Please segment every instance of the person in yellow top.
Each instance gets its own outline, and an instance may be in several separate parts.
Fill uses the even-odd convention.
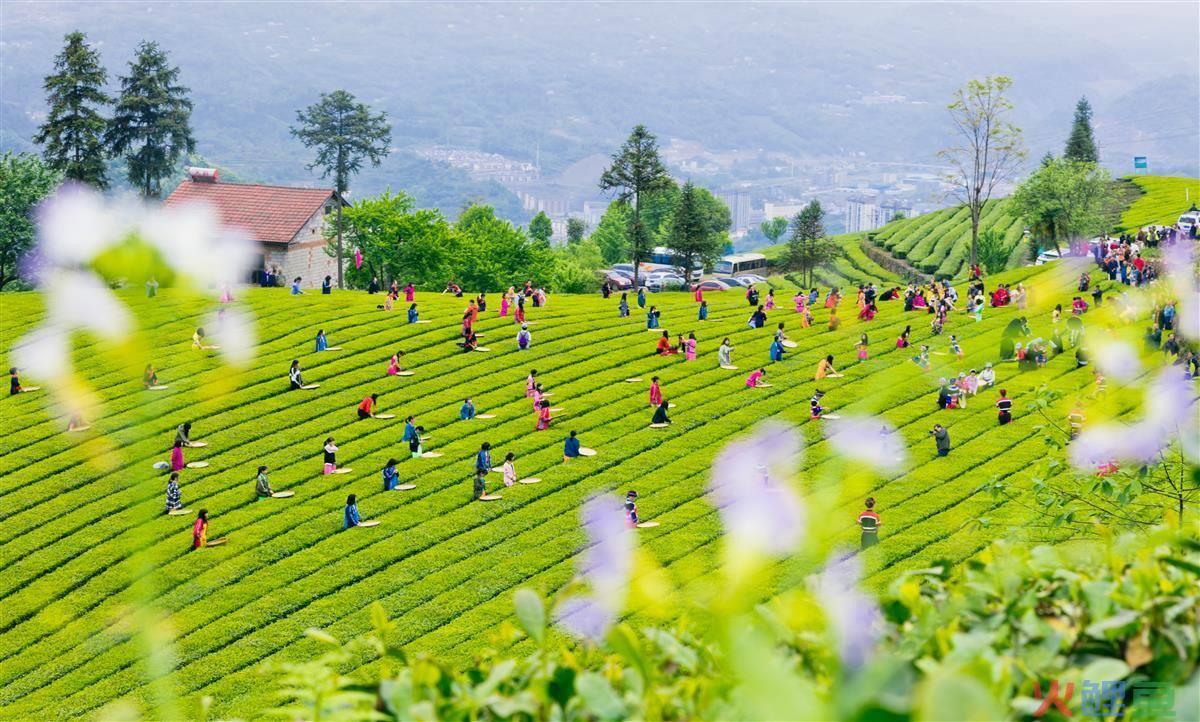
[[[836,372],[833,363],[834,355],[828,355],[819,362],[815,376],[815,380],[827,378],[839,378],[844,375]]]

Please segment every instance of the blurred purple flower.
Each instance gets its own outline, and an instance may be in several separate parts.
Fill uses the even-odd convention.
[[[557,622],[573,635],[579,638],[601,641],[616,620],[616,615],[594,598],[583,596],[575,596],[565,600],[557,606],[555,614]]]
[[[1184,241],[1165,246],[1162,252],[1164,265],[1176,302],[1175,330],[1180,336],[1192,341],[1200,340],[1200,291],[1197,287],[1194,262],[1194,242]]]
[[[827,439],[838,454],[854,461],[869,465],[878,470],[886,471],[898,468],[903,465],[906,458],[906,449],[903,439],[891,424],[881,419],[870,417],[847,417],[840,419],[830,419],[826,421]]]
[[[844,665],[850,668],[858,668],[872,656],[877,637],[875,628],[881,618],[875,599],[859,590],[858,583],[861,573],[861,562],[858,556],[850,554],[837,558],[834,551],[817,581],[817,594],[833,632],[838,641],[839,655]]]
[[[1195,392],[1180,366],[1170,366],[1162,369],[1146,389],[1144,406],[1147,410],[1142,420],[1133,424],[1108,424],[1087,428],[1070,444],[1069,453],[1071,463],[1078,469],[1092,471],[1099,465],[1111,461],[1134,461],[1147,463],[1156,459],[1160,452],[1176,439],[1181,440],[1189,452],[1193,449],[1184,431],[1195,427]]]
[[[568,598],[556,610],[556,620],[575,635],[598,641],[603,637],[624,606],[627,590],[632,576],[634,543],[632,532],[627,526],[623,506],[611,496],[595,496],[586,502],[580,512],[588,543],[581,556],[579,568],[581,578],[588,586],[591,595]]]
[[[784,485],[764,484],[764,478],[771,478],[770,469],[776,470],[775,478],[789,478],[794,472],[800,457],[800,445],[798,435],[790,426],[776,422],[765,422],[749,437],[728,444],[715,460],[710,481],[710,491],[719,510],[731,544],[754,552],[783,555],[791,551],[801,538],[805,528],[805,512],[800,500],[791,489]]]

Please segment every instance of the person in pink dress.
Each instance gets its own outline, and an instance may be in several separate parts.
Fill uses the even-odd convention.
[[[522,305],[518,304],[516,310],[514,314],[514,322],[519,325],[525,323],[525,313],[524,309]]]
[[[509,295],[507,293],[502,294],[501,299],[499,310],[499,317],[506,317],[508,313],[509,305]]]
[[[543,390],[541,384],[535,384],[533,392],[531,396],[534,410],[537,411],[543,400]]]
[[[404,289],[406,302],[412,303],[415,299],[415,288],[412,282],[409,282]]]
[[[533,397],[537,385],[536,380],[537,370],[531,370],[526,380],[526,397]]]
[[[649,405],[652,407],[658,407],[662,402],[663,398],[659,382],[659,377],[655,376],[652,379],[649,391]]]
[[[803,314],[806,309],[806,298],[804,292],[799,290],[793,298],[794,305],[796,314],[797,313]]]
[[[182,442],[177,439],[174,443],[170,457],[170,471],[177,472],[186,467],[182,449]]]
[[[229,284],[222,284],[222,291],[220,299],[220,303],[229,303],[234,300]]]
[[[759,368],[750,374],[746,381],[746,387],[751,388],[757,388],[762,382],[762,380],[766,373],[764,368]]]
[[[699,303],[703,301],[703,290],[698,283],[694,288],[694,302]]]
[[[402,370],[403,370],[399,362],[399,358],[403,355],[404,351],[398,351],[391,356],[387,371],[387,375],[391,376],[395,376]]]
[[[774,292],[773,288],[768,290],[766,301],[764,305],[764,310],[769,311],[774,310],[775,306]]]
[[[695,361],[697,357],[697,340],[694,335],[694,333],[689,333],[688,339],[684,342],[685,356],[685,361]]]
[[[536,430],[546,430],[549,428],[552,421],[550,410],[549,401],[542,401],[537,415]]]

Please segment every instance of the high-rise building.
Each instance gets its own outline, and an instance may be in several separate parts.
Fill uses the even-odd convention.
[[[731,219],[731,231],[736,234],[747,231],[750,223],[750,199],[748,191],[743,189],[734,189],[720,193],[720,197],[730,209]]]
[[[858,232],[878,228],[878,206],[872,199],[862,198],[853,198],[848,200],[846,211],[846,232]]]
[[[846,232],[856,232],[872,230],[878,228],[894,219],[898,213],[903,213],[907,218],[913,215],[911,207],[892,202],[883,204],[876,203],[873,199],[865,198],[856,198],[848,200],[846,212]]]

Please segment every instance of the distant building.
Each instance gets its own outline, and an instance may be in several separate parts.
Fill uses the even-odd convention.
[[[778,217],[783,217],[789,220],[802,210],[806,204],[802,203],[789,203],[779,204],[767,202],[764,204],[763,219],[770,219]]]
[[[720,197],[730,209],[731,217],[731,229],[734,234],[744,232],[748,229],[750,220],[750,199],[748,191],[741,189],[737,189],[721,193]]]
[[[604,214],[612,202],[608,200],[592,200],[583,202],[583,209],[582,218],[587,225],[589,229],[595,229],[599,224]]]
[[[894,203],[879,204],[874,199],[860,198],[853,198],[848,201],[845,215],[847,232],[858,232],[876,229],[894,219],[898,213],[903,213],[907,218],[913,215],[911,207]]]
[[[177,207],[192,204],[207,204],[216,211],[223,225],[243,231],[258,244],[260,252],[258,269],[277,269],[286,280],[301,276],[308,287],[318,286],[326,274],[337,278],[336,260],[324,252],[327,245],[324,232],[329,215],[335,212],[339,202],[347,205],[333,189],[291,187],[220,182],[216,169],[188,168],[189,176],[164,200],[164,205]]]

